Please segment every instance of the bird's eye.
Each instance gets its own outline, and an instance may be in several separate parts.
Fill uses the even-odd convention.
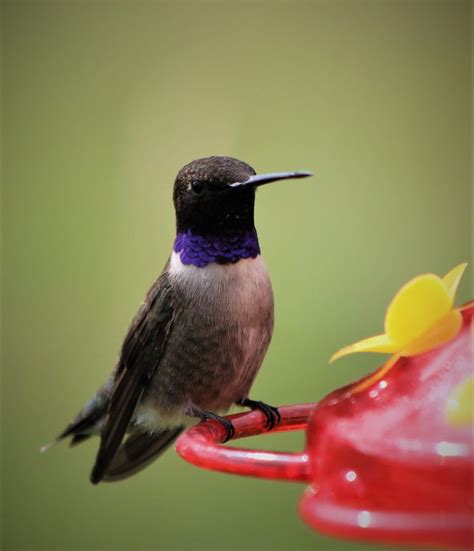
[[[191,187],[194,193],[199,194],[203,191],[204,187],[204,183],[198,180],[192,181],[191,186]]]

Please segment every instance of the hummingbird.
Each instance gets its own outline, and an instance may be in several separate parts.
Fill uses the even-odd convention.
[[[226,439],[233,438],[234,426],[223,415],[234,405],[262,410],[266,418],[266,426],[270,431],[280,419],[279,409],[249,397],[250,388],[266,354],[272,336],[274,321],[274,302],[271,282],[261,254],[254,218],[255,193],[259,186],[287,179],[311,176],[307,171],[258,174],[245,162],[227,156],[213,156],[192,161],[180,170],[174,183],[173,198],[176,216],[176,236],[171,254],[162,272],[148,292],[125,337],[117,363],[110,377],[53,443],[71,437],[71,447],[99,434],[101,442],[90,478],[92,484],[125,479],[151,463],[169,446],[193,419],[220,421],[226,429]]]

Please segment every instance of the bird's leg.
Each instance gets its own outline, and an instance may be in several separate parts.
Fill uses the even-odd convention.
[[[267,404],[261,401],[252,400],[248,398],[244,398],[235,403],[241,406],[248,407],[252,409],[256,409],[262,411],[266,418],[265,426],[269,431],[273,429],[275,425],[281,421],[281,416],[277,408],[273,406]]]
[[[222,424],[226,431],[226,436],[223,442],[227,442],[228,440],[232,439],[235,434],[235,429],[231,421],[223,417],[209,411],[206,411],[191,403],[189,403],[185,411],[185,414],[190,417],[194,417],[198,418],[202,420],[213,420],[217,421]]]

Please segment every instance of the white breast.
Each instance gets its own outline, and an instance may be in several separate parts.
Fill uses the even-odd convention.
[[[245,318],[256,314],[263,309],[269,307],[273,308],[273,295],[270,281],[265,263],[260,255],[255,258],[242,259],[235,263],[227,264],[212,263],[203,268],[183,264],[178,253],[173,252],[170,261],[169,273],[172,281],[181,286],[185,286],[187,291],[193,295],[196,300],[206,302],[211,299],[213,303],[222,300],[224,308]]]

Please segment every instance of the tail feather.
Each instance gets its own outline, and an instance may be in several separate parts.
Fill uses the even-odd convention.
[[[174,441],[185,427],[179,426],[179,427],[168,429],[158,433],[135,433],[129,436],[126,441],[122,444],[115,456],[111,465],[107,470],[103,479],[104,481],[113,482],[125,479],[146,467],[163,453]]]
[[[73,436],[73,442],[76,437],[88,434],[96,425],[100,419],[103,413],[93,410],[90,414],[84,416],[83,412],[80,413],[78,417],[70,424],[66,428],[57,438],[56,441],[60,441],[69,436]]]
[[[154,433],[134,432],[130,434],[117,451],[103,478],[104,481],[116,481],[125,479],[144,468],[161,455],[173,442],[185,427],[179,426]],[[111,385],[109,381],[104,385],[74,419],[57,437],[53,442],[41,447],[41,453],[45,451],[71,436],[70,446],[74,447],[98,433],[109,406]]]
[[[70,447],[74,446],[92,436],[93,429],[100,418],[96,418],[91,416],[86,419],[82,419],[78,422],[74,422],[67,426],[65,430],[56,437],[56,439],[49,443],[42,446],[39,451],[43,453],[60,443],[67,437],[72,436]]]
[[[102,389],[101,389],[79,413],[73,421],[58,435],[54,441],[41,447],[39,451],[44,452],[50,448],[58,444],[67,437],[72,436],[71,447],[76,445],[92,436],[96,430],[99,422],[107,410],[108,402]]]
[[[92,435],[93,434],[75,434],[71,440],[70,445],[70,447],[73,447],[83,442],[84,441],[89,439]]]

